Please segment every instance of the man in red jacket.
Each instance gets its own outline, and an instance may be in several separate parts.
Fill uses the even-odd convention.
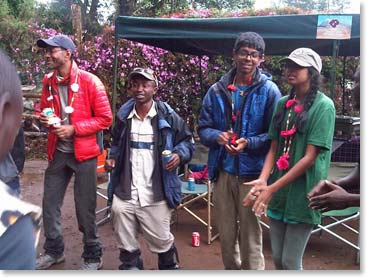
[[[96,197],[96,175],[97,157],[102,150],[97,138],[99,132],[110,127],[112,120],[112,114],[110,104],[104,86],[98,77],[79,68],[73,59],[76,47],[72,40],[64,35],[57,35],[48,39],[41,39],[37,41],[37,46],[44,49],[44,55],[48,68],[53,70],[44,77],[41,101],[41,109],[40,120],[41,124],[48,128],[48,136],[47,149],[49,165],[45,173],[43,203],[43,217],[45,240],[44,248],[46,253],[37,259],[36,269],[46,269],[53,265],[65,261],[64,244],[61,232],[60,212],[67,186],[74,174],[75,176],[74,193],[75,205],[79,229],[83,234],[84,250],[82,255],[83,261],[81,268],[95,270],[102,268],[102,251],[97,232],[95,219]]]

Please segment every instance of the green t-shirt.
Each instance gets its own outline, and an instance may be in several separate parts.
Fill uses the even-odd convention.
[[[332,100],[319,91],[308,113],[308,118],[303,134],[297,133],[293,136],[290,149],[289,168],[295,165],[304,155],[308,144],[318,146],[321,150],[314,163],[304,174],[291,183],[282,188],[273,195],[268,207],[268,215],[280,220],[279,215],[284,220],[288,222],[299,222],[313,224],[319,224],[321,217],[320,213],[309,208],[308,203],[307,194],[319,181],[328,177],[330,163],[332,144],[335,122],[335,108]],[[276,160],[283,154],[284,140],[280,135],[280,132],[275,129],[272,122],[270,126],[268,135],[270,139],[278,141],[278,146]],[[287,171],[280,171],[275,164],[272,174],[269,180],[269,184],[282,177]],[[275,110],[274,114],[280,109],[284,108],[288,95],[280,99]],[[286,122],[289,110],[288,109],[281,125],[281,130],[285,130]],[[295,113],[293,110],[289,128],[293,125],[293,121]]]

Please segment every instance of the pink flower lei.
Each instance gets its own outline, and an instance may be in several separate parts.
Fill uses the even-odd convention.
[[[282,171],[287,170],[289,167],[289,159],[290,157],[289,152],[291,145],[293,137],[297,131],[297,130],[294,123],[292,127],[289,130],[289,126],[292,109],[293,107],[293,109],[297,115],[296,116],[304,111],[304,106],[300,104],[297,104],[295,96],[293,99],[290,99],[286,101],[285,106],[289,110],[287,118],[286,127],[286,129],[281,131],[280,133],[281,137],[283,137],[285,141],[284,144],[283,153],[278,159],[276,163],[278,169]]]

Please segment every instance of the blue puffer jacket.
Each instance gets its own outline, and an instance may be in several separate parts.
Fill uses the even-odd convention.
[[[267,134],[275,106],[281,95],[277,85],[271,81],[271,76],[257,69],[252,84],[248,87],[247,94],[244,98],[245,103],[243,104],[239,120],[243,123],[238,125],[238,129],[234,130],[239,137],[243,137],[248,140],[248,144],[245,150],[237,156],[235,156],[235,171],[237,176],[255,176],[260,174],[264,161],[265,157],[270,145]],[[222,168],[222,163],[225,152],[225,148],[217,143],[217,138],[221,132],[228,130],[230,125],[232,112],[231,107],[232,98],[227,86],[232,83],[236,72],[236,68],[232,68],[228,73],[221,78],[218,82],[211,86],[204,97],[198,123],[198,133],[202,143],[210,148],[208,159],[209,179],[216,180],[218,173]]]
[[[180,156],[181,165],[188,163],[191,160],[195,147],[193,143],[192,134],[188,127],[181,117],[166,103],[156,100],[157,116],[151,119],[154,132],[154,139],[156,147],[154,149],[155,162],[152,179],[153,192],[154,202],[166,200],[169,207],[174,209],[181,201],[181,182],[175,171],[168,171],[163,168],[162,151],[168,149]],[[127,200],[131,199],[131,184],[132,174],[130,160],[130,140],[131,120],[127,119],[135,104],[135,100],[130,98],[120,109],[117,115],[116,124],[113,131],[111,149],[109,158],[115,159],[116,165],[112,175],[112,184],[114,193],[122,200]]]

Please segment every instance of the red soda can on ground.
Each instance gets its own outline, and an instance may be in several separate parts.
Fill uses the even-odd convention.
[[[199,247],[200,245],[200,236],[199,232],[193,232],[192,235],[192,247]]]

